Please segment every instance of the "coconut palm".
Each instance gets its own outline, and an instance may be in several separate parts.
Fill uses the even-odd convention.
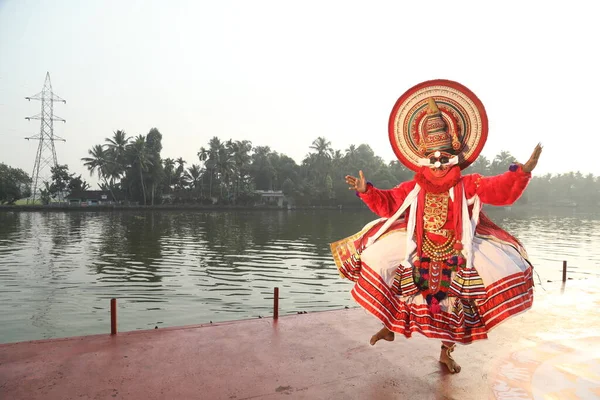
[[[313,141],[311,147],[309,148],[316,151],[308,154],[304,161],[308,175],[316,187],[324,187],[326,176],[330,173],[331,167],[331,161],[333,154],[333,150],[329,141],[323,137],[319,137]]]
[[[193,165],[187,169],[186,175],[187,181],[190,185],[193,190],[197,190],[200,185],[201,181],[202,170],[200,166],[196,164],[191,164]]]
[[[246,140],[236,141],[231,143],[231,145],[233,156],[233,163],[235,167],[236,182],[236,186],[234,189],[234,196],[237,198],[240,192],[240,187],[243,183],[248,172],[251,160],[250,153],[252,150],[252,145],[250,141]]]
[[[175,179],[176,185],[179,190],[182,190],[186,186],[185,165],[187,162],[181,157],[180,157],[174,161],[177,165],[177,169],[175,171]]]
[[[199,160],[204,162],[204,166],[210,171],[209,194],[209,197],[212,197],[213,180],[215,176],[215,173],[219,174],[219,158],[223,156],[222,151],[220,150],[224,149],[224,145],[219,138],[216,136],[210,139],[208,148],[202,147],[198,153]]]
[[[351,158],[352,158],[356,157],[357,153],[357,149],[355,145],[353,143],[352,146],[351,144],[347,150],[346,148],[346,154],[345,152],[346,157]]]
[[[331,142],[323,137],[319,137],[313,141],[310,149],[316,150],[319,157],[331,158],[332,156],[333,150],[331,146]]]
[[[146,145],[146,138],[142,135],[138,135],[128,146],[127,148],[131,162],[132,167],[136,168],[139,172],[139,176],[142,189],[144,204],[145,205],[147,201],[146,196],[146,192],[143,174],[153,165]]]
[[[506,151],[502,151],[496,155],[490,166],[490,173],[493,175],[497,175],[507,171],[510,165],[515,159],[510,152]]]
[[[102,145],[95,145],[92,149],[88,150],[88,154],[92,157],[86,157],[81,159],[90,172],[90,177],[97,173],[99,179],[103,179],[104,183],[109,189],[113,198],[113,201],[116,201],[112,188],[108,183],[107,178],[110,174],[111,163],[110,156],[107,152]]]
[[[231,187],[231,183],[236,173],[235,174],[236,167],[234,159],[234,142],[230,140],[220,146],[218,153],[217,168],[220,184],[220,196],[223,197],[223,188],[225,187],[229,196]]]
[[[105,138],[105,146],[109,161],[106,171],[107,177],[110,178],[109,185],[111,188],[115,188],[115,181],[121,181],[125,174],[127,164],[126,149],[130,139],[123,130],[118,130],[113,133],[113,138]]]
[[[488,159],[484,156],[480,155],[475,161],[474,163],[470,165],[466,171],[469,173],[475,173],[480,174],[485,176],[490,175],[490,170],[491,164]]]
[[[167,158],[163,160],[163,166],[165,175],[164,176],[164,183],[167,188],[167,193],[170,193],[172,190],[172,186],[175,176],[175,162],[176,161],[171,158]]]
[[[127,146],[129,142],[130,138],[126,136],[125,132],[121,130],[114,131],[113,138],[105,138],[107,148],[112,154],[115,163],[119,164],[124,173],[125,168]]]

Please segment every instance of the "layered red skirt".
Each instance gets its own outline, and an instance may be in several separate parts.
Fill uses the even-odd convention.
[[[361,253],[360,249],[386,220],[382,219],[371,222],[355,235],[331,244],[332,254],[341,275],[355,283],[350,292],[357,303],[381,321],[389,330],[408,337],[417,332],[427,337],[466,344],[487,338],[488,332],[503,321],[529,309],[533,302],[533,268],[521,243],[492,222],[482,213],[473,240],[473,268],[453,271],[448,296],[440,302],[441,311],[433,312],[414,283],[414,268],[412,264],[404,266],[400,262],[405,259],[406,233],[406,223],[402,220],[396,221],[389,230]]]

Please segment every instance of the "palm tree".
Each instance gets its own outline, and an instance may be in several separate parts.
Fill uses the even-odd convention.
[[[232,178],[235,174],[235,170],[234,153],[233,154],[234,146],[233,141],[229,140],[227,143],[223,143],[219,149],[218,153],[217,166],[218,174],[220,178],[220,193],[221,199],[223,196],[223,186],[225,186],[229,197],[230,192]]]
[[[176,162],[178,166],[175,172],[175,176],[176,184],[179,190],[183,189],[184,188],[186,184],[185,173],[185,165],[187,162],[181,157],[174,161]]]
[[[355,145],[353,143],[352,146],[351,144],[347,150],[346,148],[346,157],[351,158],[351,159],[357,156],[357,149]]]
[[[124,165],[127,146],[131,137],[127,137],[125,132],[121,130],[118,130],[113,133],[113,137],[105,139],[108,150],[112,152],[116,162],[120,162],[119,163]]]
[[[143,194],[144,204],[145,206],[147,202],[146,197],[146,193],[143,173],[147,171],[149,167],[153,165],[147,150],[145,137],[142,135],[138,135],[133,142],[128,145],[128,151],[132,158],[132,165],[136,166],[138,170]]]
[[[341,166],[344,159],[344,157],[342,154],[341,150],[335,150],[333,153],[332,159],[333,163],[333,167],[339,169]]]
[[[175,162],[176,161],[171,158],[167,158],[163,160],[163,165],[165,173],[165,182],[168,189],[166,193],[170,193],[172,191],[173,177],[174,179],[175,169],[174,171]]]
[[[108,183],[106,178],[109,176],[109,171],[111,164],[110,160],[109,155],[102,145],[95,145],[92,149],[88,150],[88,154],[92,157],[86,157],[81,159],[90,172],[91,177],[95,171],[98,175],[98,178],[103,180],[105,185],[109,188],[113,201],[117,201],[111,187]]]
[[[318,138],[314,140],[309,148],[316,150],[319,157],[331,158],[332,156],[333,150],[331,146],[331,142],[326,139],[327,138],[322,137],[318,137]]]
[[[469,166],[467,171],[470,173],[476,173],[481,175],[486,176],[490,174],[490,170],[491,164],[488,159],[484,156],[483,155],[479,155],[479,156],[475,161],[474,163]]]
[[[210,170],[209,197],[213,198],[212,197],[213,178],[215,174],[215,170],[219,171],[218,170],[219,158],[221,154],[221,149],[225,149],[223,144],[217,136],[210,139],[208,149],[202,147],[198,153],[199,160],[204,162],[205,167]]]
[[[193,189],[193,190],[197,190],[198,187],[200,183],[200,179],[201,177],[202,171],[200,166],[196,164],[192,164],[192,166],[188,168],[186,175],[187,180],[190,184]]]
[[[123,130],[118,130],[113,133],[113,138],[105,138],[108,157],[110,161],[110,165],[107,169],[107,173],[110,178],[110,186],[114,188],[116,179],[120,184],[127,167],[126,149],[130,139]]]
[[[206,149],[205,147],[201,147],[197,154],[199,159],[203,164],[204,167],[208,168],[209,164],[210,156],[210,150]],[[210,174],[209,191],[209,197],[212,197],[212,173]]]
[[[212,194],[212,188],[213,176],[217,176],[219,185],[220,187],[219,166],[219,158],[221,155],[221,150],[224,146],[220,139],[215,136],[209,140],[210,156],[209,161],[212,168],[211,177],[211,187],[210,189]],[[221,192],[222,194],[222,187]]]
[[[243,182],[248,170],[250,163],[251,158],[250,153],[252,149],[252,145],[250,141],[246,140],[236,141],[231,144],[233,156],[233,162],[235,166],[236,180],[237,181],[236,186],[234,190],[234,198],[239,197],[240,187]]]
[[[209,158],[210,158],[210,151],[204,147],[201,147],[197,154],[199,159],[202,163],[202,165],[205,169],[206,170]],[[202,180],[202,188],[204,185],[204,175],[203,173]],[[211,189],[209,186],[209,198],[212,195],[210,189]],[[210,184],[212,187],[212,175],[211,173],[211,179]]]
[[[510,152],[506,151],[502,151],[496,155],[490,166],[490,173],[493,175],[497,175],[506,172],[511,163],[515,160],[514,156]]]
[[[312,177],[313,183],[316,187],[324,188],[326,183],[326,177],[330,172],[331,162],[333,151],[331,144],[325,137],[319,137],[313,141],[311,147],[309,148],[316,151],[308,154],[304,161],[308,175]]]

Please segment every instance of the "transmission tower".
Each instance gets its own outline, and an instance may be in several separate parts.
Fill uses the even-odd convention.
[[[38,193],[43,187],[43,181],[49,181],[51,176],[50,169],[58,165],[54,141],[64,141],[66,140],[54,135],[53,126],[53,121],[60,121],[65,122],[67,121],[54,115],[53,110],[53,102],[62,102],[66,104],[66,101],[53,93],[49,72],[47,72],[43,88],[41,92],[31,97],[26,97],[27,100],[41,100],[41,113],[31,117],[26,117],[27,120],[41,120],[39,135],[32,136],[25,139],[30,140],[39,140],[39,145],[37,151],[32,174],[31,195],[32,203],[35,204],[36,197],[39,197]],[[59,200],[62,200],[62,193],[59,193]]]

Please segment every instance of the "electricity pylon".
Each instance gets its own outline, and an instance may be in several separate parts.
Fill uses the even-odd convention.
[[[53,122],[58,121],[67,122],[63,119],[53,115],[53,102],[62,102],[66,104],[66,101],[53,93],[49,72],[47,72],[43,89],[40,93],[30,97],[26,97],[27,100],[41,100],[41,113],[31,117],[26,117],[27,120],[36,119],[41,120],[39,135],[32,136],[25,139],[30,140],[39,140],[39,145],[37,151],[32,174],[31,193],[30,197],[34,205],[39,192],[43,187],[43,181],[50,181],[50,168],[58,165],[54,141],[65,141],[65,139],[55,136],[53,130]],[[59,200],[62,201],[62,193],[59,193]]]

